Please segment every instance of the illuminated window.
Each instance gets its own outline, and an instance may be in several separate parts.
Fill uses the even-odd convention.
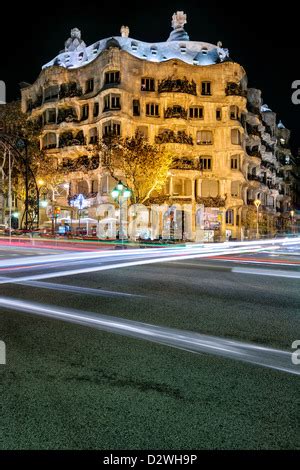
[[[207,130],[197,131],[197,144],[202,145],[211,145],[213,142],[213,136],[212,131]]]
[[[201,190],[202,191],[201,193],[203,197],[217,197],[219,193],[219,184],[217,180],[205,179],[202,181]]]
[[[178,178],[173,178],[173,196],[178,196],[182,195],[182,179]]]
[[[231,132],[231,143],[235,145],[241,145],[241,135],[239,130],[237,129],[232,129]]]
[[[239,181],[232,181],[231,184],[231,196],[234,197],[239,197],[239,191],[240,185]]]

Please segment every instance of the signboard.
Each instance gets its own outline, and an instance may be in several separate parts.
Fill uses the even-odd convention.
[[[221,225],[221,220],[220,213],[218,208],[207,208],[207,206],[204,210],[203,222],[204,226],[204,230],[219,230]]]

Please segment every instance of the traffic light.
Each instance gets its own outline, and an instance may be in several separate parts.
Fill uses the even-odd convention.
[[[61,211],[60,207],[56,206],[54,209],[54,217],[57,218],[60,214]]]

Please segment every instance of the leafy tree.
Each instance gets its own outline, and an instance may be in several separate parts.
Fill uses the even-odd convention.
[[[275,219],[274,215],[265,213],[260,207],[259,212],[259,234],[269,234],[274,232],[275,228]],[[256,232],[257,222],[257,209],[253,206],[249,206],[243,217],[242,222],[245,228]]]
[[[41,118],[29,119],[27,115],[21,111],[21,105],[20,101],[15,101],[10,103],[0,106],[0,120],[4,133],[11,137],[16,142],[20,138],[26,141],[27,147],[27,156],[29,165],[34,175],[36,180],[42,179],[45,185],[52,186],[62,181],[62,177],[57,168],[57,164],[54,158],[47,155],[44,151],[40,149],[40,134],[42,125]],[[18,194],[24,194],[24,187],[23,180],[20,176],[21,165],[15,167],[13,171],[16,177],[14,183],[18,186],[17,191]]]
[[[123,178],[132,192],[131,199],[133,203],[143,203],[148,200],[153,192],[161,190],[167,179],[169,169],[172,163],[173,159],[163,146],[151,145],[145,137],[141,133],[137,133],[132,137],[127,137],[123,139],[117,138],[104,138],[100,145],[102,152],[106,157],[104,160],[112,176],[116,179]]]

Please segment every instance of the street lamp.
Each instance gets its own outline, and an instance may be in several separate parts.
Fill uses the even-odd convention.
[[[122,210],[122,206],[124,202],[124,200],[126,201],[131,195],[131,190],[122,183],[122,181],[119,181],[115,188],[111,191],[111,196],[112,194],[113,199],[118,201],[119,209],[120,213],[119,224],[119,238],[121,238],[121,241],[123,245],[123,225]]]
[[[254,205],[256,206],[257,212],[256,230],[256,237],[258,240],[259,236],[259,208],[261,204],[261,201],[259,199],[255,199],[257,200],[254,200]]]
[[[295,211],[293,210],[291,210],[290,213],[291,219],[292,233],[295,233],[294,220]]]
[[[45,209],[48,205],[48,201],[46,199],[46,193],[45,188],[46,184],[44,180],[43,179],[39,179],[38,181],[37,179],[37,196],[38,204],[37,223],[37,228],[39,228],[40,220],[40,208],[41,208]],[[41,191],[44,186],[44,189],[42,195],[43,195],[43,199],[41,201]]]

